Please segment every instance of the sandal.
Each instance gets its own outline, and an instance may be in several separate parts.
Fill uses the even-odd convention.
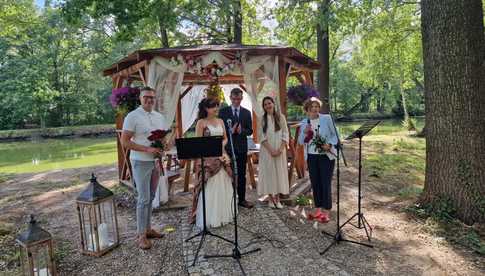
[[[330,219],[328,215],[323,213],[319,213],[315,218],[315,220],[316,220],[321,223],[327,223],[331,220]]]
[[[315,215],[311,213],[310,213],[308,214],[307,215],[307,219],[309,220],[313,220],[318,218],[318,215]]]

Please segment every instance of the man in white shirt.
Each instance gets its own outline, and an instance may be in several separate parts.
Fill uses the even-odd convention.
[[[166,129],[166,123],[163,115],[153,110],[155,102],[155,90],[149,87],[141,88],[140,97],[141,106],[129,113],[124,120],[121,142],[124,147],[130,151],[130,160],[132,168],[134,184],[138,193],[136,211],[138,242],[140,248],[145,249],[151,248],[151,242],[147,239],[156,238],[162,238],[164,235],[151,228],[151,221],[152,203],[157,187],[151,184],[152,173],[157,173],[154,155],[161,155],[161,150],[152,146],[148,138],[153,130],[162,129]]]

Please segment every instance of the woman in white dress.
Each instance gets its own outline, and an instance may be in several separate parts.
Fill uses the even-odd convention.
[[[219,103],[217,99],[210,98],[206,98],[199,103],[199,110],[198,121],[196,125],[196,136],[223,136],[222,157],[204,158],[204,166],[206,182],[205,191],[206,215],[206,222],[208,227],[218,227],[223,225],[232,221],[233,217],[232,199],[233,195],[233,190],[231,177],[232,173],[230,166],[229,158],[225,152],[224,147],[227,142],[227,137],[222,119],[217,118]],[[194,188],[193,204],[191,218],[191,222],[196,224],[198,228],[203,228],[203,224],[202,187],[202,180],[201,167],[200,160],[196,162],[196,171],[198,178],[198,182]]]
[[[258,125],[259,140],[261,145],[259,157],[259,182],[257,187],[257,191],[260,196],[265,195],[269,195],[268,205],[273,208],[283,208],[279,198],[279,194],[289,194],[289,188],[286,148],[289,140],[289,135],[286,120],[276,109],[274,99],[270,97],[264,97],[262,104],[264,113]]]

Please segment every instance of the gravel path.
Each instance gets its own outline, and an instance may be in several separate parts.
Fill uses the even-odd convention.
[[[318,253],[332,242],[320,230],[335,231],[335,221],[314,228],[313,224],[294,215],[290,208],[275,210],[259,205],[252,210],[242,209],[238,217],[241,226],[250,231],[240,229],[240,246],[245,250],[260,247],[261,251],[242,258],[241,262],[248,275],[485,275],[484,258],[447,242],[443,239],[425,231],[421,222],[413,220],[401,209],[407,204],[378,192],[365,190],[364,213],[374,229],[373,241],[374,249],[346,243],[333,247],[323,257]],[[14,239],[30,213],[35,213],[43,228],[51,232],[54,238],[58,271],[64,275],[241,275],[238,265],[233,259],[200,259],[194,267],[190,267],[197,244],[197,239],[190,243],[183,241],[195,231],[187,223],[188,209],[164,210],[153,214],[154,227],[161,229],[171,226],[176,230],[166,234],[165,238],[154,242],[154,247],[146,252],[137,248],[135,238],[135,212],[133,197],[121,198],[118,215],[120,235],[120,246],[100,258],[85,256],[79,253],[79,229],[75,207],[75,198],[86,185],[92,170],[97,174],[99,182],[112,189],[116,189],[117,170],[112,166],[47,172],[38,174],[20,175],[0,185],[0,226],[11,225],[0,233],[0,275],[16,275],[16,262],[9,259],[14,250]],[[356,188],[352,181],[356,169],[351,167],[343,170],[342,185],[342,218],[349,218],[355,211]],[[209,236],[201,254],[230,254],[232,245]],[[363,231],[347,226],[345,233],[347,237],[359,240],[365,237]],[[229,239],[233,237],[233,226],[230,224],[212,231]],[[388,187],[388,183],[375,182],[365,186]],[[255,190],[248,190],[249,200],[256,202]]]
[[[259,206],[251,210],[242,209],[239,215],[239,222],[242,227],[239,231],[239,241],[243,252],[257,248],[262,250],[242,257],[241,262],[243,267],[248,275],[348,275],[342,265],[333,265],[325,258],[320,257],[316,247],[309,241],[299,239],[296,233],[289,228],[271,208]],[[192,266],[196,249],[199,244],[200,238],[196,238],[184,245],[185,264],[190,276],[203,275],[242,275],[241,271],[235,260],[231,258],[204,259],[203,254],[231,254],[232,245],[213,237],[208,236],[204,243],[200,254],[201,258],[197,260],[196,265]],[[212,231],[216,234],[233,239],[233,225],[229,224]],[[198,232],[198,228],[187,225],[183,225],[184,237],[189,237]]]

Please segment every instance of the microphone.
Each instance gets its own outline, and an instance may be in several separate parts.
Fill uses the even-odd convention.
[[[232,135],[232,121],[229,117],[229,119],[227,119],[227,122],[226,120],[228,126],[228,130],[231,135]]]

